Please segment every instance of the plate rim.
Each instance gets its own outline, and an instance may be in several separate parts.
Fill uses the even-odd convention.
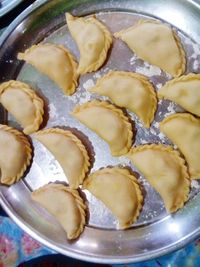
[[[129,257],[123,258],[123,256],[120,256],[121,260],[117,259],[113,259],[112,256],[106,256],[105,258],[101,258],[93,255],[84,255],[79,252],[75,252],[63,249],[60,247],[58,247],[47,240],[47,238],[43,235],[38,235],[37,229],[34,229],[19,216],[12,207],[3,195],[0,190],[0,203],[2,207],[13,221],[23,230],[29,234],[33,238],[48,248],[67,256],[71,257],[76,259],[94,263],[118,264],[135,263],[143,261],[155,259],[156,258],[170,253],[180,249],[189,243],[195,240],[199,236],[200,232],[200,227],[195,231],[191,234],[186,236],[182,242],[178,241],[171,245],[170,245],[164,249],[162,248],[156,250],[150,254],[143,255],[139,256]],[[6,29],[0,37],[0,50],[2,45],[6,40],[19,23],[24,19],[32,12],[48,2],[48,0],[37,0],[27,8],[19,15],[15,19]],[[197,1],[189,0],[185,0],[191,4],[197,5],[200,10],[200,5]]]

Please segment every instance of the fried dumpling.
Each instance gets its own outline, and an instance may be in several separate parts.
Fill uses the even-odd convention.
[[[178,152],[174,150],[169,146],[159,145],[151,144],[153,145],[142,145],[131,149],[128,156],[133,163],[149,182],[160,195],[164,202],[166,209],[169,213],[174,212],[181,208],[188,199],[189,191],[190,187],[189,176],[187,172],[187,167],[185,166],[185,162],[180,156]]]
[[[184,73],[186,64],[185,53],[183,49],[182,45],[176,33],[168,26],[157,21],[151,20],[140,20],[137,24],[114,34],[115,38],[119,38],[125,42],[133,52],[134,52],[142,59],[150,63],[159,67],[170,74],[175,77],[180,75]]]
[[[44,44],[41,43],[37,45],[34,45],[28,49],[23,53],[18,53],[17,59],[24,60],[28,63],[32,65],[38,70],[42,73],[46,75],[58,85],[66,95],[70,95],[74,93],[76,89],[77,85],[77,81],[78,75],[77,77],[76,69],[77,65],[72,55],[67,48],[61,45],[52,44],[48,43]]]
[[[44,109],[44,105],[43,101],[34,91],[30,86],[25,83],[18,81],[11,80],[0,85],[0,102],[8,112],[12,114],[24,129],[22,130],[26,134],[30,134],[38,130],[43,120]]]
[[[130,72],[118,71],[112,71],[99,79],[98,78],[96,85],[89,91],[97,93],[101,95],[108,96],[117,106],[124,107],[135,113],[142,121],[146,127],[150,127],[150,125],[154,118],[154,114],[157,106],[156,94],[152,85],[146,77],[140,74]]]
[[[124,114],[121,109],[117,108],[113,105],[108,103],[109,102],[101,101],[94,100],[78,106],[77,105],[71,114],[76,118],[82,123],[95,132],[103,139],[107,142],[110,148],[112,156],[119,156],[127,153],[132,145],[133,134],[132,130],[132,126],[128,119]]]
[[[112,43],[112,39],[111,34],[105,26],[99,21],[95,17],[83,18],[74,17],[70,14],[66,12],[66,19],[69,30],[77,45],[80,52],[80,59],[78,69],[78,74],[84,74],[88,72],[96,71],[98,69],[102,66],[106,59],[108,51]]]
[[[87,151],[85,147],[82,143],[80,139],[74,135],[71,131],[58,128],[52,128],[40,131],[33,136],[40,142],[53,154],[55,158],[60,164],[68,180],[70,188],[77,188],[82,183],[85,176],[89,169],[90,164],[88,155]]]
[[[36,190],[31,193],[31,198],[48,211],[52,215],[56,218],[61,225],[65,231],[68,239],[74,239],[78,237],[82,232],[84,228],[86,212],[85,213],[86,207],[84,203],[77,190],[70,188],[61,184],[55,184],[51,183],[40,188]]]
[[[97,171],[93,173],[84,181],[83,188],[91,192],[94,196],[102,201],[110,210],[116,217],[119,223],[119,228],[124,229],[130,227],[137,219],[140,213],[142,206],[143,201],[143,197],[137,179],[126,169],[121,168],[117,167],[111,168],[105,168]]]
[[[171,100],[175,102],[181,106],[186,110],[198,116],[200,116],[200,74],[196,74],[190,73],[190,74],[179,77],[169,81],[158,91],[158,94],[159,98],[162,98]]]
[[[200,179],[200,166],[199,162],[200,156],[200,119],[196,118],[190,114],[186,113],[178,113],[169,116],[163,120],[160,124],[160,129],[180,150],[184,156],[187,162],[189,168],[189,172],[192,179]]]
[[[26,136],[19,131],[13,128],[9,127],[5,125],[0,125],[0,181],[2,184],[11,185],[14,183],[19,181],[22,177],[27,168],[30,164],[32,157],[32,151],[31,146]]]

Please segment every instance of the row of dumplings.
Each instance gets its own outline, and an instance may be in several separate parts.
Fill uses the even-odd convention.
[[[184,160],[177,151],[168,146],[151,144],[131,148],[133,136],[132,127],[128,117],[117,107],[107,102],[95,100],[76,107],[72,114],[84,124],[95,132],[109,144],[112,155],[117,156],[125,154],[158,192],[162,196],[167,212],[174,212],[183,206],[188,198],[190,183],[189,177],[197,179],[200,175],[200,169],[198,165],[198,159],[200,155],[200,120],[190,114],[182,113],[172,115],[163,120],[160,125],[161,130],[177,145],[187,161],[188,169]],[[87,149],[79,138],[69,131],[58,128],[52,128],[37,132],[33,136],[48,148],[59,162],[68,178],[69,187],[61,184],[48,184],[32,193],[32,198],[39,203],[58,219],[66,232],[69,239],[77,238],[83,230],[86,220],[86,204],[76,189],[81,184],[104,203],[118,219],[120,229],[129,228],[139,215],[143,204],[143,198],[141,188],[137,180],[129,170],[119,167],[105,168],[88,175],[90,167],[90,159]],[[106,59],[107,53],[112,41],[111,35],[103,24],[94,18],[75,18],[68,14],[67,19],[69,29],[80,50],[80,60],[78,68],[70,52],[64,46],[49,44],[41,44],[33,46],[24,53],[19,53],[17,58],[25,60],[47,75],[59,85],[66,94],[72,94],[77,86],[78,75],[98,69]],[[174,76],[180,76],[185,71],[185,55],[180,42],[175,33],[167,26],[154,21],[142,21],[135,26],[114,35],[127,43],[130,48],[140,57],[160,67]],[[98,80],[96,86],[90,91],[107,96],[117,105],[126,108],[136,113],[146,127],[150,127],[156,109],[157,99],[153,87],[146,77],[135,73],[113,71]],[[16,81],[10,81],[0,86],[0,101],[7,110],[12,113],[24,129],[24,134],[29,134],[38,130],[43,120],[44,104],[42,100],[27,84]],[[20,179],[30,163],[32,156],[32,148],[27,137],[20,132],[5,125],[0,125],[0,145],[2,153],[0,153],[1,182],[8,185],[12,184]],[[199,116],[199,94],[198,89],[200,78],[198,74],[189,74],[168,82],[159,92],[159,97],[173,100],[190,112]],[[159,58],[148,54],[145,48],[147,44],[155,49],[159,48]],[[61,203],[66,203],[61,214],[60,209]],[[55,201],[55,205],[50,205],[52,197]],[[6,162],[5,154],[9,157],[11,161]],[[140,36],[143,30],[148,34]],[[66,151],[71,154],[66,158]],[[88,37],[85,42],[84,33]],[[168,46],[171,50],[169,55]],[[61,72],[67,70],[65,74]]]
[[[69,30],[78,47],[80,54],[80,58],[78,66],[71,52],[65,47],[61,45],[51,44],[50,43],[34,45],[28,49],[23,53],[18,53],[18,59],[24,60],[35,67],[41,72],[50,77],[63,91],[66,95],[70,95],[74,93],[78,84],[78,76],[86,73],[95,71],[101,67],[105,61],[109,50],[113,42],[112,35],[104,24],[94,17],[84,18],[74,17],[68,13],[66,15],[66,19]],[[119,38],[125,42],[128,46],[137,56],[146,61],[159,67],[170,74],[174,77],[177,77],[184,73],[186,66],[186,60],[184,51],[181,43],[176,33],[168,26],[157,21],[151,20],[141,20],[135,25],[114,34],[115,38]],[[156,50],[156,53],[151,52]]]
[[[127,155],[133,163],[145,176],[153,187],[159,192],[165,204],[167,211],[173,212],[182,207],[188,197],[190,182],[187,168],[184,161],[180,156],[178,152],[167,146],[153,144],[140,146],[131,149]],[[122,168],[116,173],[116,167],[95,172],[87,177],[82,187],[87,189],[98,198],[103,201],[118,219],[121,228],[128,228],[137,218],[141,209],[143,200],[142,194],[135,177],[130,173],[128,175],[122,175],[126,171]],[[70,188],[77,188],[84,178],[89,168],[89,160],[86,149],[79,139],[70,132],[65,130],[53,128],[37,132],[34,136],[41,142],[52,152],[63,168],[69,180],[70,187],[64,190],[68,194],[72,194],[73,201],[66,201],[66,210],[69,203],[77,203],[76,199],[72,193]],[[161,127],[167,132],[170,137],[178,146],[188,160],[190,174],[193,179],[200,175],[198,160],[199,151],[200,121],[191,115],[186,113],[182,114],[180,113],[168,117],[161,123]],[[2,124],[0,129],[1,139],[1,174],[6,184],[6,178],[8,184],[19,180],[31,160],[31,147],[26,137],[18,131]],[[54,189],[57,206],[49,207],[50,202],[46,200],[51,192],[46,185],[44,190],[40,189],[33,193],[34,199],[54,215],[59,217],[57,213],[63,196],[63,188],[61,195]],[[131,176],[135,182],[127,186],[128,180]],[[119,194],[118,201],[113,201],[115,193]],[[44,192],[44,196],[40,195],[37,201],[37,192]],[[82,211],[79,218],[83,218],[83,208],[85,204],[82,204]],[[9,155],[10,161],[7,163],[5,155]],[[8,181],[8,175],[13,175],[17,175],[9,178],[12,179]],[[66,227],[66,222],[65,220],[60,223]],[[117,178],[119,173],[124,178]],[[70,235],[69,238],[74,238],[78,236]],[[66,151],[68,151],[68,157],[66,157]],[[70,215],[73,217],[78,213]],[[81,180],[79,180],[81,173],[82,175]],[[90,177],[99,177],[94,179]],[[70,207],[69,210],[75,210]],[[81,225],[78,222],[77,227]],[[128,200],[129,206],[126,205]],[[12,158],[10,155],[12,150]],[[113,178],[110,178],[110,173]]]

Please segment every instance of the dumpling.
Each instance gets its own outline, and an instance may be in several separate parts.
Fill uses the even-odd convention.
[[[61,184],[55,184],[51,183],[40,188],[31,193],[31,198],[44,208],[57,219],[65,231],[68,239],[74,239],[78,237],[82,232],[84,228],[85,224],[86,211],[86,207],[84,203],[77,190],[70,188]]]
[[[170,74],[175,77],[180,75],[184,73],[186,65],[186,60],[184,51],[181,43],[176,33],[168,26],[157,21],[149,20],[140,20],[137,24],[114,34],[115,37],[121,39],[128,45],[130,49],[138,55],[142,59],[150,63],[159,67]]]
[[[179,77],[167,82],[158,92],[159,99],[160,98],[162,98],[171,100],[177,103],[181,106],[186,110],[198,116],[200,116],[200,74],[196,74],[190,73],[190,74]]]
[[[68,180],[70,188],[77,188],[83,181],[87,172],[88,172],[90,165],[89,157],[87,151],[85,147],[82,143],[81,140],[76,137],[71,131],[58,128],[51,128],[37,132],[34,136],[41,143],[53,154],[55,158],[60,164]]]
[[[184,203],[187,201],[190,187],[189,176],[187,172],[187,168],[185,165],[185,161],[180,157],[179,153],[168,146],[151,144],[153,145],[142,145],[131,149],[128,156],[132,162],[161,196],[164,202],[166,209],[169,213],[174,212],[183,207]]]
[[[119,223],[119,228],[124,229],[130,227],[137,219],[140,213],[142,207],[143,199],[142,193],[140,187],[136,178],[126,169],[121,168],[117,167],[111,168],[105,168],[97,171],[93,173],[84,181],[83,188],[91,192],[95,197],[99,199],[107,206],[117,219]]]
[[[169,116],[163,120],[160,124],[160,130],[176,145],[177,145],[180,150],[184,156],[188,164],[190,176],[194,179],[200,179],[200,166],[199,162],[200,156],[200,119],[196,118],[190,114],[186,113],[178,113]]]
[[[79,65],[77,70],[79,74],[86,74],[84,73],[95,71],[101,67],[106,60],[108,51],[112,43],[112,38],[111,34],[105,26],[99,21],[95,17],[83,18],[74,17],[70,14],[66,12],[66,17],[67,23],[69,30],[77,45],[80,52],[80,58]]]
[[[78,76],[76,70],[77,65],[72,55],[67,48],[61,45],[51,44],[50,43],[42,44],[41,43],[37,45],[34,45],[23,53],[18,53],[17,59],[24,60],[28,63],[34,66],[37,70],[46,75],[58,85],[66,95],[72,95],[75,91],[77,86],[77,82]]]
[[[108,103],[109,102],[101,101],[94,100],[78,106],[77,105],[71,114],[76,118],[82,123],[95,132],[103,139],[107,142],[110,148],[112,156],[119,156],[127,153],[131,147],[133,137],[132,126],[128,119],[121,110],[117,108],[113,105]]]
[[[96,85],[89,90],[92,92],[99,93],[97,94],[108,96],[117,106],[124,107],[137,114],[137,115],[142,121],[146,127],[150,127],[150,125],[154,118],[154,114],[157,106],[157,101],[156,94],[152,85],[146,77],[140,74],[130,72],[118,71],[112,71],[99,79],[98,78]]]
[[[30,165],[32,157],[32,151],[31,146],[28,140],[28,138],[19,131],[15,129],[5,125],[0,125],[0,181],[2,184],[11,185],[14,183],[19,181],[22,177],[28,166]]]
[[[18,81],[11,80],[0,85],[0,102],[8,112],[12,114],[24,129],[22,130],[26,134],[30,134],[38,130],[43,120],[44,108],[44,104],[42,99],[32,90],[30,86],[22,82]]]

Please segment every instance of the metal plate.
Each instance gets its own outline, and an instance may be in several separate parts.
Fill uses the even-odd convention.
[[[20,3],[24,0],[1,0],[0,3],[0,17],[1,17],[6,14],[13,9]]]
[[[45,245],[63,254],[83,260],[102,263],[129,263],[154,258],[179,248],[198,236],[200,232],[200,214],[198,210],[200,199],[200,185],[198,181],[193,181],[190,200],[183,209],[172,215],[166,214],[163,204],[159,196],[125,157],[114,158],[110,156],[108,146],[95,134],[71,117],[70,112],[76,104],[85,102],[99,96],[90,94],[87,89],[95,83],[96,79],[112,69],[136,71],[147,75],[158,89],[171,77],[159,69],[139,59],[119,40],[115,40],[112,50],[105,65],[98,72],[82,76],[76,93],[70,97],[66,97],[56,85],[29,65],[23,64],[16,59],[16,54],[35,43],[41,41],[65,44],[74,54],[78,58],[78,50],[68,31],[65,21],[64,14],[67,10],[75,15],[87,15],[94,14],[108,26],[112,32],[116,31],[131,25],[141,18],[156,18],[170,23],[175,27],[187,53],[187,72],[200,72],[200,48],[197,44],[200,40],[199,30],[200,16],[200,8],[194,1],[131,0],[121,1],[116,0],[96,1],[89,0],[79,1],[54,0],[35,3],[11,24],[0,40],[1,47],[0,56],[1,82],[10,79],[18,79],[28,83],[46,99],[48,120],[46,127],[57,126],[75,128],[84,139],[95,160],[91,171],[110,165],[116,165],[129,166],[134,170],[144,189],[145,203],[139,219],[130,230],[122,231],[117,231],[115,219],[105,206],[87,192],[85,192],[89,205],[90,215],[84,232],[78,240],[71,242],[66,240],[64,232],[53,218],[32,202],[30,198],[30,191],[35,189],[51,181],[67,181],[62,170],[51,154],[40,144],[33,140],[34,152],[34,157],[32,165],[26,177],[18,183],[10,187],[0,186],[0,201],[3,207],[16,222],[21,227],[36,239]],[[154,123],[150,129],[144,129],[135,115],[129,114],[135,122],[137,130],[136,140],[135,144],[141,144],[149,142],[171,144],[158,130],[158,122],[168,115],[177,111],[181,111],[180,107],[169,101],[160,101]],[[12,118],[8,116],[8,124],[20,128]],[[1,116],[2,121],[6,116],[2,109]]]

